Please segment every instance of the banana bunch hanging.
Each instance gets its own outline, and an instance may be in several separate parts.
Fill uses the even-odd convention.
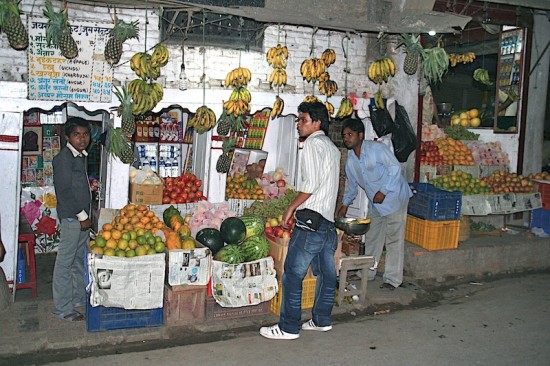
[[[374,94],[374,99],[376,108],[381,109],[385,109],[385,104],[382,95],[381,91],[379,91]]]
[[[227,74],[225,81],[225,87],[229,87],[231,86],[235,88],[244,87],[250,82],[251,78],[251,71],[247,68],[242,67],[238,67]]]
[[[324,51],[323,52],[320,58],[324,63],[326,67],[328,67],[334,63],[336,59],[336,54],[334,50],[334,49],[329,48]]]
[[[142,115],[152,110],[162,99],[164,94],[163,87],[159,83],[153,82],[149,83],[141,79],[133,79],[128,85],[128,92],[132,94],[133,103],[132,108],[132,113],[135,115]]]
[[[231,94],[229,100],[223,103],[224,112],[228,115],[232,115],[236,117],[240,115],[246,114],[251,111],[250,101],[251,103],[251,93],[247,88],[243,87],[238,87],[233,90]]]
[[[268,80],[272,86],[272,87],[285,86],[287,83],[287,74],[285,69],[283,68],[275,68],[271,73],[268,79]]]
[[[193,127],[195,131],[201,134],[212,129],[216,125],[217,119],[215,113],[211,109],[204,105],[199,107],[196,112],[194,116],[189,120],[187,126],[189,127]]]
[[[317,102],[322,103],[320,99],[313,95],[309,95],[304,98],[303,102],[308,103],[313,103]]]
[[[165,66],[167,64],[169,56],[168,49],[163,44],[159,44],[155,47],[152,55],[146,52],[139,52],[133,55],[130,61],[130,67],[136,74],[136,75],[144,80],[151,79],[156,80],[160,75],[160,68]]]
[[[319,58],[311,58],[303,61],[301,65],[300,71],[303,78],[308,82],[314,81],[318,79],[325,70],[326,64]]]
[[[388,82],[389,77],[395,75],[395,69],[396,71],[395,65],[391,59],[385,57],[381,59],[373,62],[369,65],[368,74],[369,79],[377,84],[381,84],[384,82]]]
[[[462,62],[464,64],[469,63],[474,61],[477,55],[473,52],[467,52],[469,53],[462,54],[458,54],[452,53],[448,54],[448,56],[449,62],[451,67],[455,67],[457,64]]]
[[[284,109],[284,100],[278,96],[276,96],[276,99],[273,105],[270,115],[271,119],[274,119],[280,116],[282,113]]]
[[[485,85],[489,85],[489,86],[493,84],[494,83],[490,81],[489,73],[488,75],[488,70],[479,68],[474,71],[473,75],[473,79]]]
[[[286,68],[288,56],[289,55],[287,47],[280,44],[276,44],[278,45],[269,49],[266,54],[267,63],[274,68]]]
[[[341,102],[340,106],[336,115],[335,118],[339,119],[343,119],[348,117],[352,115],[354,110],[352,101],[348,98],[344,97]]]
[[[320,93],[329,97],[333,96],[336,92],[338,90],[338,86],[336,82],[332,80],[329,79],[325,81],[320,81],[319,86],[319,91]]]
[[[327,101],[325,102],[325,106],[327,109],[329,116],[331,116],[333,115],[335,110],[334,105]]]

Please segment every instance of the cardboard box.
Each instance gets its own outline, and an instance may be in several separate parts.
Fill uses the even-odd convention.
[[[130,184],[130,202],[137,204],[151,204],[155,205],[158,204],[162,204],[163,189],[163,185],[150,185],[134,184]]]
[[[205,308],[206,316],[206,320],[220,320],[240,318],[266,314],[269,313],[271,301],[266,301],[256,305],[237,307],[233,308],[220,306],[213,297],[207,297],[206,302]]]
[[[207,286],[175,286],[165,285],[164,296],[164,312],[165,324],[168,326],[183,326],[204,321],[205,317],[205,303]]]

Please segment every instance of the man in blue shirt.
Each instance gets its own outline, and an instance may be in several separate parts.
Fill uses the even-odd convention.
[[[392,152],[387,146],[380,142],[364,140],[365,128],[361,120],[349,118],[343,121],[342,133],[343,141],[349,151],[345,168],[347,179],[342,205],[337,213],[337,217],[345,217],[349,206],[357,196],[359,186],[364,190],[369,200],[368,213],[367,217],[371,219],[370,229],[365,235],[365,255],[374,256],[376,265],[369,272],[369,280],[373,280],[384,246],[386,247],[386,256],[382,287],[392,290],[401,285],[403,276],[404,242],[407,209],[409,198],[413,195],[402,173],[400,164]]]

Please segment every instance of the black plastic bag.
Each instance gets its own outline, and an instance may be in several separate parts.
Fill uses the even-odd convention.
[[[418,146],[417,137],[413,129],[406,111],[404,107],[400,105],[396,102],[396,114],[395,121],[396,127],[391,138],[394,150],[394,154],[399,162],[406,162],[409,156]]]
[[[382,109],[378,108],[371,103],[369,105],[370,117],[372,126],[378,137],[382,137],[389,134],[389,133],[393,133],[396,128],[396,125],[387,109]]]

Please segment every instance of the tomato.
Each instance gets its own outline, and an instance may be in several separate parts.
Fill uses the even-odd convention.
[[[172,199],[177,199],[178,195],[176,192],[171,192],[173,193],[170,193],[169,197]]]
[[[195,193],[197,198],[198,198],[202,197],[203,193],[203,191],[199,190],[198,189],[196,193]]]
[[[191,180],[191,176],[193,176],[189,173],[187,172],[182,175],[183,179],[187,182],[187,181]]]
[[[198,187],[197,186],[193,186],[190,188],[191,192],[197,192],[198,191]]]
[[[162,203],[165,204],[166,204],[170,203],[171,199],[169,196],[165,195],[164,195],[162,199]]]
[[[194,182],[194,183],[196,187],[200,187],[202,185],[202,181],[198,179]]]
[[[176,200],[178,204],[181,203],[185,203],[185,199],[184,198],[180,196],[180,198],[179,196]]]
[[[194,185],[193,182],[189,181],[187,182],[186,182],[185,186],[190,188],[191,187]]]
[[[177,204],[177,201],[175,199],[171,199],[169,203],[172,204]]]
[[[191,191],[189,187],[185,187],[183,190],[183,192],[188,193]]]
[[[181,193],[180,196],[181,197],[186,200],[188,198],[188,194],[186,193]]]
[[[195,201],[196,196],[197,195],[193,192],[190,192],[188,195],[189,200],[193,201],[194,199]]]

